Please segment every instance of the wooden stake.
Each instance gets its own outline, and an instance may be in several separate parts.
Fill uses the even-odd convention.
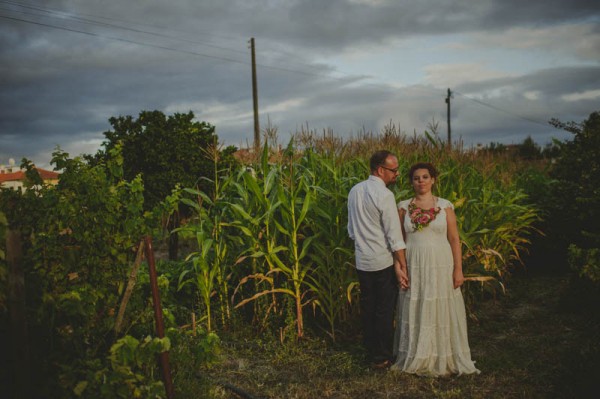
[[[150,236],[145,236],[145,247],[146,257],[149,268],[150,281],[152,293],[156,326],[157,334],[159,338],[164,338],[164,325],[157,280],[157,275],[156,271],[154,255],[152,247],[152,240]],[[174,392],[169,363],[169,352],[166,351],[159,354],[159,364],[167,396],[168,399],[174,399]]]

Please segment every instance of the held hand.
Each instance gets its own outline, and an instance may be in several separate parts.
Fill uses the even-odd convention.
[[[463,275],[462,270],[454,270],[453,275],[453,284],[455,289],[459,288],[463,284],[465,280]]]
[[[409,288],[410,288],[409,278],[406,270],[402,268],[400,268],[399,284],[402,290],[406,290]]]

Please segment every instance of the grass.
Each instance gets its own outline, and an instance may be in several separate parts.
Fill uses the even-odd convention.
[[[223,350],[221,361],[216,365],[198,371],[198,384],[194,388],[194,397],[219,398],[451,398],[585,398],[600,390],[599,380],[600,354],[597,338],[600,334],[600,313],[597,307],[597,291],[590,297],[584,289],[574,288],[567,276],[534,276],[522,273],[511,280],[506,297],[480,302],[469,321],[470,344],[473,358],[482,371],[480,375],[440,378],[419,377],[397,372],[371,370],[366,363],[358,334],[348,334],[337,344],[310,338],[296,343],[282,343],[277,339],[267,336],[259,337],[248,331],[222,334]]]

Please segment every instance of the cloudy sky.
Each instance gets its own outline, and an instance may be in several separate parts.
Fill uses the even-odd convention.
[[[166,114],[193,111],[197,119],[214,124],[222,144],[244,147],[253,139],[253,110],[249,38],[255,37],[261,129],[269,123],[277,128],[280,141],[286,143],[291,133],[307,128],[319,133],[328,128],[340,137],[356,137],[363,131],[376,133],[392,122],[408,135],[419,134],[437,122],[442,136],[446,137],[446,97],[448,88],[452,89],[451,110],[452,136],[469,146],[493,142],[520,143],[529,135],[542,146],[553,138],[566,139],[572,136],[549,125],[548,120],[581,121],[600,108],[600,0],[128,0],[0,0],[0,165],[25,157],[46,168],[57,145],[72,156],[96,152],[110,126],[108,118],[121,115],[137,116],[141,110],[161,110]]]

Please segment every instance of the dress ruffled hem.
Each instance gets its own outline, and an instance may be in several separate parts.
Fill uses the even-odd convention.
[[[445,356],[433,356],[417,358],[406,359],[401,353],[396,362],[389,368],[392,370],[404,372],[421,376],[438,377],[453,375],[460,376],[460,375],[479,374],[482,372],[475,367],[474,361],[470,360],[470,352],[464,352],[462,353],[455,353]]]

